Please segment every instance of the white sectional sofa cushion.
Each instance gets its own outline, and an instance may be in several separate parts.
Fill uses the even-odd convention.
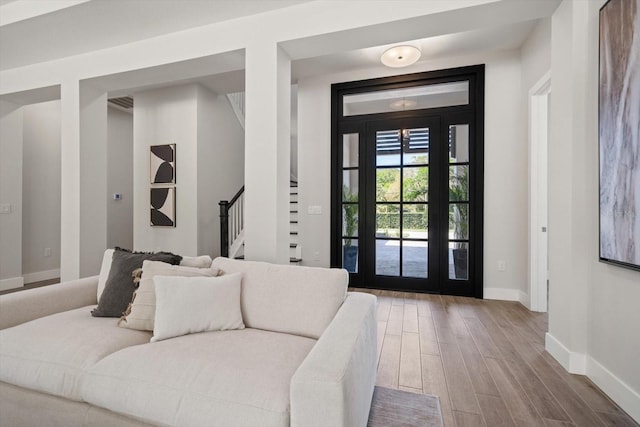
[[[105,287],[110,272],[114,249],[106,249],[103,255],[100,272],[98,277],[97,300],[99,301]],[[193,257],[183,256],[179,266],[198,268],[209,268],[212,262],[211,256],[206,255]]]
[[[113,318],[92,318],[90,312],[94,305],[58,313],[0,331],[0,380],[12,384],[30,389],[44,392],[74,400],[81,400],[80,387],[82,376],[87,369],[104,357],[126,347],[149,342],[151,336],[149,332],[131,330],[117,327]]]
[[[215,277],[220,272],[216,269],[206,268],[201,268],[173,265],[159,261],[144,260],[143,265],[143,270],[140,282],[138,287],[134,293],[133,299],[124,315],[119,319],[118,326],[128,328],[142,330],[153,331],[154,327],[154,320],[156,312],[156,297],[154,277],[159,275],[166,276],[193,277]]]
[[[200,333],[125,349],[103,359],[86,373],[82,394],[86,402],[118,413],[130,415],[154,424],[180,426],[251,426],[272,427],[289,426],[291,378],[316,342],[310,338],[253,329]]]
[[[221,270],[223,274],[243,272],[241,302],[243,319],[246,327],[293,334],[317,339],[327,327],[346,298],[347,288],[349,278],[346,270],[278,265],[261,262],[238,260],[219,257],[214,260],[211,267]]]
[[[158,276],[154,277],[157,302],[155,316],[154,334],[150,341],[154,342],[193,333],[224,330],[244,329],[240,307],[241,273],[236,273],[218,277],[184,277]]]

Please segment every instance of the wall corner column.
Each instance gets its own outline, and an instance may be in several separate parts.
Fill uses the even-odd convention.
[[[289,218],[290,152],[291,118],[291,60],[287,53],[274,41],[256,41],[246,49],[245,161],[245,258],[249,260],[258,260],[284,264],[289,262]]]
[[[0,290],[16,288],[23,286],[22,267],[22,196],[23,186],[22,182],[23,170],[23,115],[21,106],[2,100],[0,104],[0,204],[8,205],[9,212],[0,214]]]
[[[105,92],[82,83],[78,80],[70,79],[61,83],[61,263],[60,270],[61,282],[99,273],[102,255],[106,247],[106,203],[107,157],[106,148],[107,98]]]

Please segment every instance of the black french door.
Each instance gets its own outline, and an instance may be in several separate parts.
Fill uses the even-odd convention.
[[[334,111],[341,113],[334,119],[332,201],[332,266],[345,268],[350,272],[351,286],[358,287],[438,293],[482,297],[482,124],[477,121],[483,116],[476,111],[478,74],[460,76],[435,80],[421,78],[420,82],[428,88],[420,90],[430,96],[427,101],[432,102],[442,83],[464,81],[471,95],[466,104],[404,111],[376,112],[381,95],[376,95],[371,103],[361,96],[363,86],[358,86],[354,93],[369,104],[350,106],[338,104],[341,96],[347,96],[354,89],[347,84],[334,85]],[[357,112],[358,107],[367,114],[345,114],[347,107]],[[451,96],[443,102],[464,102]],[[439,86],[436,90],[428,86],[432,83]],[[404,107],[410,103],[403,97]],[[378,83],[375,91],[381,92]]]

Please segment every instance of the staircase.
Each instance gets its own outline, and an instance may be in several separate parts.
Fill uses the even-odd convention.
[[[231,201],[220,201],[220,234],[221,256],[238,259],[244,259],[244,245],[245,241],[244,228],[244,185]],[[290,263],[295,264],[299,264],[302,260],[301,252],[302,248],[298,243],[298,191],[297,182],[291,180],[290,189],[290,207],[289,211],[290,223],[289,255]]]
[[[240,259],[244,259],[244,186],[230,202],[224,201],[219,201],[220,209],[221,235],[221,255],[232,258]],[[297,181],[291,179],[290,184],[290,232],[289,253],[290,263],[295,264],[299,264],[302,260],[302,249],[298,242],[298,192]],[[226,96],[239,122],[244,130],[245,124],[245,92],[228,93]]]
[[[299,264],[302,260],[302,249],[300,245],[298,245],[298,232],[299,228],[298,219],[299,212],[298,211],[298,189],[297,182],[292,180],[290,184],[290,240],[289,251],[290,263]]]

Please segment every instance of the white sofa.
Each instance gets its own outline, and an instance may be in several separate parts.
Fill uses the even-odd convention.
[[[98,276],[0,296],[0,426],[133,426],[148,425],[203,426],[314,426],[351,427],[366,426],[375,382],[376,366],[376,298],[370,294],[347,293],[348,276],[344,270],[289,266],[217,258],[212,265],[227,273],[242,272],[241,310],[246,328],[241,330],[198,333],[150,343],[151,333],[118,327],[116,318],[94,318],[89,313],[97,303]]]

